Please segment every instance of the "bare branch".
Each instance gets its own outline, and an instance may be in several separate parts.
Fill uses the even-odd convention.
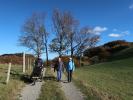
[[[39,57],[41,55],[44,50],[45,46],[44,43],[46,42],[44,41],[46,37],[44,36],[47,35],[48,35],[45,29],[44,23],[45,15],[42,13],[34,13],[24,24],[22,28],[22,33],[20,37],[19,36],[19,41],[20,45],[24,46],[30,49],[35,52],[35,55],[36,53]]]

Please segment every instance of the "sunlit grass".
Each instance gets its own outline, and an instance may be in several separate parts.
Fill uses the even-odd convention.
[[[112,62],[108,62],[99,64],[93,65],[87,67],[83,67],[78,69],[77,68],[74,74],[74,78],[77,83],[76,83],[79,87],[80,85],[81,91],[83,88],[83,92],[85,92],[88,96],[88,98],[91,97],[102,99],[117,99],[122,100],[120,99],[129,100],[133,100],[133,58],[129,58],[129,59],[120,60]]]
[[[24,85],[24,84],[20,79],[20,78],[22,74],[22,66],[18,65],[12,65],[10,75],[9,83],[7,85],[6,82],[8,68],[8,64],[0,64],[0,100],[15,100],[17,99],[17,95],[18,95],[21,89]]]

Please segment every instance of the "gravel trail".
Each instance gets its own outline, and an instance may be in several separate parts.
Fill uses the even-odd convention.
[[[44,82],[39,82],[39,81],[35,83],[37,84],[33,85],[33,83],[29,84],[28,84],[23,88],[21,92],[20,97],[19,99],[22,100],[37,100],[39,96],[39,95],[41,92],[41,87]],[[45,73],[46,69],[44,69],[43,75],[45,75]]]
[[[67,100],[84,100],[85,96],[81,93],[79,89],[77,89],[77,88],[73,83],[73,82],[68,83],[66,80],[67,79],[65,75],[63,73],[62,78],[63,81],[61,83],[61,88],[63,92],[64,90],[65,97],[66,95]]]

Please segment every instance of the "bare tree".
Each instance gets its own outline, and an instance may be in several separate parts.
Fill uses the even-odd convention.
[[[45,32],[44,36],[45,40],[44,38],[45,42],[45,46],[46,56],[46,64],[48,67],[48,35],[50,35],[46,32]]]
[[[43,36],[45,49],[46,57],[46,66],[48,66],[48,37],[49,33],[46,32],[45,27],[43,24],[41,28],[40,26],[41,32],[43,35],[44,33],[44,38]]]
[[[67,35],[67,40],[68,42],[66,43],[69,43],[70,53],[71,51],[71,56],[73,59],[74,47],[76,37],[77,33],[76,35],[77,32],[79,23],[78,20],[75,19],[70,12],[66,12],[64,18],[65,16],[65,21],[66,25],[65,28],[65,32]]]
[[[73,18],[69,13],[67,16],[68,17],[67,20],[68,22],[67,27],[68,27],[66,32],[68,37],[67,38],[69,44],[70,48],[69,48],[71,53],[71,57],[73,57],[74,53],[76,56],[81,56],[81,55],[84,51],[85,49],[90,48],[95,46],[98,41],[100,37],[100,36],[97,35],[93,33],[92,32],[93,29],[89,27],[84,27],[79,30],[81,31],[78,31],[78,21]]]
[[[81,55],[82,52],[83,54],[84,50],[85,50],[89,48],[90,48],[94,47],[99,40],[100,38],[100,36],[95,34],[90,31],[93,30],[92,28],[88,27],[84,27],[80,29],[80,33],[79,31],[76,36],[77,36],[76,39],[75,43],[76,41],[76,47],[75,45],[76,51],[74,52],[78,55]]]
[[[67,39],[66,37],[67,35],[65,31],[66,24],[66,20],[65,13],[60,12],[58,9],[55,9],[53,12],[53,14],[52,19],[55,33],[56,37],[54,38],[49,46],[50,46],[50,50],[53,52],[58,52],[59,56],[62,56],[63,52],[66,48],[68,45],[66,38]]]
[[[75,56],[76,54],[79,58],[79,60],[80,60],[83,53],[86,49],[94,47],[96,45],[100,38],[100,36],[95,34],[90,31],[94,29],[88,27],[84,27],[79,30],[81,31],[77,33],[75,41],[76,43],[75,48],[74,46],[75,52]],[[80,61],[79,62],[80,64]]]
[[[20,37],[19,38],[20,45],[24,46],[28,48],[34,52],[37,56],[38,57],[44,52],[45,46],[47,49],[47,46],[45,45],[47,42],[47,36],[48,34],[45,29],[44,24],[45,15],[41,13],[36,13],[32,15],[24,24],[22,28],[22,33]]]
[[[78,20],[75,19],[70,12],[66,11],[62,12],[64,13],[60,12],[57,8],[55,11],[54,9],[53,16],[53,23],[56,35],[56,36],[52,41],[50,45],[50,47],[51,51],[56,52],[58,52],[60,56],[61,54],[62,56],[62,52],[63,50],[68,51],[70,51],[71,55],[72,58],[74,54],[74,53],[79,56],[85,49],[93,46],[98,42],[99,38],[99,36],[91,33],[90,30],[92,30],[92,29],[88,27],[83,27],[79,32],[78,27],[79,23]]]

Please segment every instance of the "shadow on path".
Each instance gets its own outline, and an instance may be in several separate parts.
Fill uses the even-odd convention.
[[[43,79],[44,81],[49,80],[56,81],[56,77],[52,76],[45,76]]]
[[[23,83],[30,84],[34,81],[33,80],[32,81],[29,75],[22,75],[20,79],[23,81],[25,82]]]

